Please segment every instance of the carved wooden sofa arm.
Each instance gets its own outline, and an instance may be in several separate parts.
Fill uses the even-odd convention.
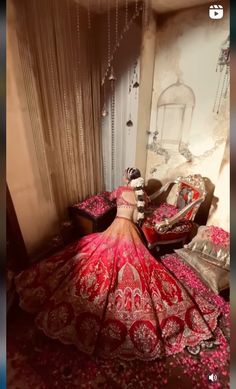
[[[155,223],[155,227],[154,225],[155,230],[159,233],[164,233],[170,229],[171,229],[173,225],[177,223],[184,218],[185,215],[193,208],[200,205],[204,200],[204,198],[206,197],[202,196],[186,206],[175,215],[171,217],[160,222]]]
[[[173,185],[178,183],[179,181],[177,180],[173,180],[175,181],[170,181],[168,182],[164,185],[157,191],[150,195],[149,194],[149,198],[151,201],[155,199],[169,188],[170,185]]]

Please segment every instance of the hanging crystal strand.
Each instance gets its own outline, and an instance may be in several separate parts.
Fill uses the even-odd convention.
[[[90,0],[87,0],[87,10],[88,24],[88,28],[90,31],[91,27],[91,19],[90,4]]]
[[[57,55],[57,65],[61,76],[60,83],[60,92],[61,102],[60,106],[62,122],[60,128],[61,126],[60,136],[59,138],[61,150],[64,158],[62,166],[62,170],[64,177],[65,175],[66,186],[64,189],[65,193],[64,195],[68,202],[72,200],[70,181],[68,171],[70,168],[71,163],[70,158],[70,149],[68,135],[69,127],[68,123],[67,106],[67,102],[66,76],[67,78],[66,64],[64,59],[65,55],[65,52],[61,50],[61,46],[58,46]],[[57,7],[54,1],[55,25],[55,33],[57,32],[57,39],[63,39],[64,37],[63,30],[65,33],[65,10],[65,9],[61,2]],[[63,21],[61,21],[62,13],[63,15]],[[60,32],[57,30],[60,25]],[[68,17],[67,13],[66,17]]]
[[[110,11],[110,7],[109,0],[108,0],[107,15],[107,66],[108,70],[110,67],[111,49],[111,28]]]
[[[111,65],[111,61],[113,57],[111,55],[111,20],[110,9],[110,5],[109,0],[107,0],[107,66],[104,75],[102,79],[102,84],[103,86],[110,70]]]
[[[107,156],[105,144],[104,140],[102,143],[103,162],[104,182],[106,187],[107,181],[106,182],[107,177]],[[102,119],[102,129],[104,128],[105,124],[105,118],[108,114],[107,110],[106,109],[106,97],[105,84],[104,82],[103,89],[103,102]]]
[[[103,118],[107,116],[108,114],[108,112],[106,108],[106,89],[105,91],[106,87],[106,85],[104,82],[103,89],[103,107],[102,112],[101,114]]]
[[[224,76],[221,88],[221,91],[218,104],[217,110],[217,114],[218,114],[221,106],[221,103],[222,99],[225,86],[227,75],[227,71],[226,69]]]
[[[52,120],[53,113],[52,111],[51,116],[49,112],[50,106],[49,100],[50,98],[50,93],[52,89],[50,91],[48,96],[48,93],[44,94],[44,88],[42,88],[42,94],[44,97],[45,101],[44,105],[45,113],[42,117],[43,122],[43,133],[45,137],[46,142],[51,146],[53,145],[52,126],[51,120]],[[49,73],[48,58],[48,56],[44,57],[43,58],[43,54],[42,50],[37,50],[37,60],[40,69],[43,69],[45,62],[47,71],[46,74]],[[42,47],[42,45],[41,34],[36,34],[35,38],[37,43],[37,47]],[[38,6],[37,2],[32,2],[32,5],[34,9],[35,14],[37,15],[38,13],[37,4]],[[38,27],[39,31],[40,31],[44,30],[42,29],[41,18],[38,18]],[[45,75],[42,71],[41,75],[42,77],[42,82],[45,83]],[[47,43],[50,42],[50,39],[47,39]],[[47,33],[45,38],[49,38]]]
[[[67,173],[68,185],[68,189],[67,187],[69,198],[71,203],[74,203],[77,190],[76,187],[76,182],[75,175],[76,175],[74,163],[73,143],[72,128],[72,124],[70,119],[71,115],[70,93],[67,86],[69,81],[70,76],[70,72],[66,71],[66,65],[65,70],[63,84],[64,84],[63,93],[63,103],[65,115],[66,143],[67,157],[68,165],[68,169],[70,172],[70,178]],[[64,18],[65,28],[66,26],[67,35],[66,39],[68,43],[67,48],[68,56],[70,55],[71,49],[70,51],[71,45],[71,35],[69,31],[70,26],[69,21],[70,23],[70,2],[67,0],[66,5],[66,17]],[[63,53],[62,62],[64,55]]]
[[[48,52],[48,63],[51,86],[52,93],[53,99],[53,104],[54,108],[52,112],[55,112],[53,124],[54,124],[55,128],[54,128],[52,144],[60,142],[60,136],[61,124],[63,121],[61,115],[61,111],[58,105],[58,101],[60,94],[57,79],[57,72],[54,70],[58,68],[57,67],[55,56],[52,52],[53,48],[52,44],[52,40],[49,39],[48,42],[50,46]],[[63,181],[63,186],[66,187],[65,175],[62,174],[64,161],[64,156],[62,155],[58,156],[57,152],[52,160],[53,164],[53,168],[52,179],[54,191],[54,196],[56,196],[57,210],[59,215],[62,216],[64,205],[64,201],[61,201],[61,197],[64,197],[64,190],[59,193],[57,182],[58,182],[57,177],[60,176],[60,180]],[[53,22],[52,29],[54,29],[54,20]],[[51,11],[53,14],[53,9]]]
[[[115,19],[115,46],[116,48],[119,47],[118,36],[119,29],[118,25],[119,21],[119,0],[116,0],[116,4]]]
[[[114,178],[115,152],[115,90],[114,86],[115,78],[113,73],[113,69],[112,67],[110,73],[109,78],[109,80],[111,84],[111,98],[110,102],[111,106],[111,156],[111,183],[112,189],[114,186]],[[107,71],[109,71],[110,70],[111,62],[111,24],[110,5],[109,0],[108,0],[107,5]]]
[[[220,74],[214,105],[213,112],[215,111],[215,107],[218,99],[217,114],[219,113],[219,112],[223,96],[225,98],[226,98],[229,82],[229,60],[230,56],[229,45],[229,37],[227,37],[227,39],[222,43],[220,52],[216,68],[216,72],[217,72],[219,68]],[[221,90],[220,95],[218,98],[219,92],[220,87],[221,85]],[[223,80],[221,83],[223,72],[224,74]]]
[[[227,64],[227,70],[226,68],[227,73],[226,84],[225,88],[224,97],[225,98],[227,97],[227,93],[229,89],[230,81],[230,76],[229,67]]]
[[[133,84],[133,88],[135,89],[135,100],[137,99],[138,93],[139,82],[138,81],[138,74],[137,69],[138,65],[137,67],[138,63],[136,59],[134,69],[134,80],[135,80]]]
[[[146,28],[148,23],[149,11],[149,0],[144,0],[143,3],[144,3],[143,8],[143,24],[144,28]]]
[[[81,79],[80,81],[78,80],[77,95],[76,97],[77,101],[78,112],[79,126],[79,145],[81,153],[80,154],[80,159],[82,163],[82,175],[87,173],[86,172],[85,147],[85,142],[83,130],[83,119],[82,98],[82,92]],[[77,58],[78,68],[80,71],[81,63],[80,59],[81,53],[81,41],[80,20],[80,4],[79,0],[78,0],[76,6],[76,29],[77,33],[78,49],[78,54]],[[81,181],[82,196],[85,197],[85,196],[87,192],[84,180]]]
[[[107,67],[103,75],[102,80],[102,85],[103,85],[109,73],[110,67],[111,64],[115,56],[117,50],[120,46],[120,45],[126,34],[130,28],[132,24],[138,16],[143,10],[143,6],[141,4],[138,8],[137,15],[135,12],[132,17],[128,20],[128,12],[127,13],[126,11],[127,19],[127,25],[126,27],[126,22],[121,32],[120,33],[117,43],[111,53],[111,47],[110,50],[110,56],[109,66],[107,63]],[[127,1],[127,7],[128,5],[128,3]],[[127,8],[127,12],[128,11],[128,7]],[[126,16],[125,19],[126,21]],[[107,40],[109,43],[108,39]],[[110,42],[111,44],[111,39]]]
[[[42,192],[44,196],[47,201],[52,201],[50,188],[49,179],[47,175],[47,162],[44,142],[43,141],[42,132],[40,126],[40,122],[38,110],[37,99],[35,95],[34,80],[32,76],[33,69],[32,58],[30,50],[30,45],[28,33],[24,38],[24,44],[20,39],[21,33],[20,33],[17,40],[20,59],[23,76],[26,98],[28,109],[30,119],[32,128],[32,132],[36,157],[38,161],[39,173],[40,178],[41,182]],[[25,23],[27,19],[27,13],[23,10],[23,18]],[[29,33],[29,30],[26,32]]]
[[[131,71],[131,70],[129,67],[129,76],[128,81],[129,85],[128,96],[128,110],[129,114],[128,119],[126,123],[126,125],[129,129],[129,134],[130,132],[130,127],[134,126],[133,125],[133,123],[131,119],[131,98],[132,84],[131,73],[130,75]]]
[[[127,31],[128,29],[128,11],[129,13],[128,4],[128,0],[126,0],[125,3],[125,26],[124,31]]]
[[[133,64],[132,68],[132,72],[131,83],[130,84],[131,88],[133,87],[134,79],[135,65]],[[131,89],[129,90],[131,91]]]
[[[69,122],[68,117],[69,119],[67,100],[67,95],[65,87],[64,86],[63,95],[63,104],[65,115],[65,121],[66,139],[66,152],[68,161],[68,165],[69,167],[71,163],[70,156],[71,158],[70,149],[70,133]],[[73,204],[73,202],[69,183],[68,181],[67,190],[68,194]],[[71,177],[70,178],[71,180]]]
[[[48,67],[50,76],[50,80],[52,88],[51,89],[53,93],[52,94],[55,98],[54,97],[55,116],[55,118],[59,118],[59,112],[57,96],[56,83],[55,78],[55,74],[54,69],[55,69],[52,52],[52,48],[50,47],[47,58],[48,58]],[[54,143],[54,141],[52,133],[52,129],[50,127],[49,131],[50,137],[50,142],[52,146]]]
[[[222,72],[220,72],[220,77],[218,83],[216,94],[213,108],[213,112],[215,112],[219,97],[219,93],[222,77]]]
[[[129,85],[128,92],[130,95],[132,84],[131,86],[132,81],[131,80],[130,69],[129,67],[128,76],[128,83]]]
[[[112,80],[111,83],[111,161],[112,179],[112,188],[114,185],[114,178],[115,160],[115,84],[115,80]]]
[[[80,187],[80,181],[78,175],[78,160],[76,144],[75,140],[76,140],[77,127],[72,118],[74,114],[74,99],[70,93],[68,95],[68,102],[70,117],[70,121],[69,119],[70,124],[69,139],[71,168],[72,174],[72,181],[73,202],[77,202],[78,191]],[[69,42],[68,49],[70,49],[69,55],[70,55],[72,65],[74,70],[76,68],[76,64],[74,67],[75,60],[73,44],[71,43],[73,42],[72,37],[74,37],[74,23],[71,23],[72,19],[72,9],[70,0],[67,3],[67,17],[68,15],[67,22],[68,36],[67,38]],[[68,77],[71,83],[75,84],[76,78],[76,71],[74,72],[69,72]]]
[[[138,12],[138,1],[140,0],[135,0],[135,13],[137,16]]]
[[[54,157],[53,162],[56,165],[51,178],[54,191],[54,196],[56,196],[56,202],[58,215],[60,220],[65,217],[65,204],[67,200],[66,189],[67,185],[67,181],[64,167],[67,165],[67,158],[66,153],[63,147],[63,139],[62,134],[64,130],[65,115],[61,105],[62,103],[62,99],[61,92],[58,80],[58,60],[55,51],[53,54],[52,50],[55,50],[53,39],[50,41],[51,49],[48,54],[50,67],[50,74],[55,95],[55,98],[52,103],[55,109],[54,124],[54,141],[62,151],[60,156],[57,152]],[[60,19],[55,11],[56,6],[55,2],[51,2],[51,15],[55,15],[52,19],[52,34],[54,34],[57,28],[56,22]],[[63,189],[61,189],[61,184],[63,181]],[[60,102],[58,105],[58,100]]]

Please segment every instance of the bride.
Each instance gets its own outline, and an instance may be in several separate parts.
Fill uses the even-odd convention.
[[[218,309],[200,296],[191,294],[181,284],[164,266],[153,257],[143,243],[137,225],[143,220],[145,203],[144,182],[137,168],[127,168],[124,175],[124,184],[112,192],[111,198],[117,201],[117,217],[105,232],[90,234],[79,240],[76,244],[20,273],[16,278],[16,286],[20,299],[20,304],[22,308],[36,315],[36,324],[47,336],[57,339],[66,344],[74,344],[80,350],[88,354],[94,354],[109,358],[118,357],[122,359],[136,359],[149,360],[181,352],[186,346],[190,349],[205,340],[213,337],[213,332],[217,324]]]

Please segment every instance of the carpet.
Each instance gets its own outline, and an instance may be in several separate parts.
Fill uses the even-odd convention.
[[[222,389],[229,388],[229,304],[209,290],[189,267],[180,263],[176,254],[163,257],[163,262],[168,269],[174,273],[186,287],[194,288],[221,308],[222,314],[216,334],[219,345],[212,348],[203,347],[198,355],[190,355],[187,350],[168,358],[149,362],[136,361],[106,360],[100,359],[95,356],[90,357],[80,352],[73,346],[66,346],[57,341],[48,338],[35,327],[33,317],[16,307],[11,310],[8,320],[7,345],[7,388],[12,389],[117,389],[155,389],[168,388],[181,389],[202,388]],[[209,380],[209,376],[213,378],[213,382]]]

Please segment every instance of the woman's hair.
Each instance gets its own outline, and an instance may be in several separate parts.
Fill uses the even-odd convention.
[[[143,187],[144,185],[144,181],[142,177],[141,178],[141,173],[139,169],[132,167],[134,168],[126,168],[125,173],[126,177],[133,188],[134,188],[137,205],[138,214],[137,217],[137,222],[140,226],[144,218],[144,214],[145,202]]]
[[[125,171],[126,178],[127,178],[129,182],[134,179],[141,177],[141,174],[139,169],[132,167],[128,167]]]

